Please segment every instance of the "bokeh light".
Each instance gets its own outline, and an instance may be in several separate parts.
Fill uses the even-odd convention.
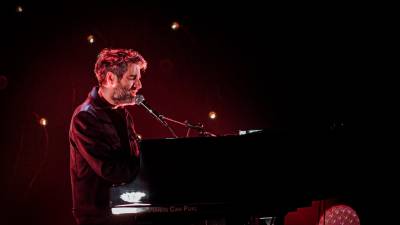
[[[89,35],[87,38],[88,42],[91,44],[93,44],[95,41],[95,39],[93,35]]]
[[[48,123],[46,118],[41,118],[39,121],[40,125],[42,126],[46,126],[47,124]]]
[[[216,119],[217,115],[216,112],[212,111],[210,111],[209,114],[209,118],[213,120]]]
[[[175,23],[174,21],[171,25],[171,29],[173,30],[176,30],[180,28],[180,24],[179,23],[175,21]]]

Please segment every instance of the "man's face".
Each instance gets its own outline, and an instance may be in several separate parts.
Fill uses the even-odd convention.
[[[114,88],[112,98],[113,100],[117,105],[130,104],[134,103],[134,98],[136,94],[141,88],[142,86],[140,81],[141,77],[141,73],[140,71],[141,67],[139,65],[130,63],[127,70],[124,74],[122,78],[118,80],[116,85]]]

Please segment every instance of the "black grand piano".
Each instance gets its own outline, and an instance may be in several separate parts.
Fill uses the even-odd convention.
[[[355,174],[363,167],[354,167],[354,157],[348,151],[346,136],[340,132],[321,132],[298,130],[285,131],[264,129],[242,132],[242,134],[216,137],[200,137],[145,140],[141,141],[141,170],[136,180],[132,183],[113,187],[110,191],[112,212],[116,215],[134,217],[138,224],[157,224],[153,221],[168,221],[163,224],[250,224],[251,217],[260,220],[252,224],[282,224],[282,219],[286,213],[299,207],[308,205],[314,200],[322,199],[352,197],[363,183],[358,179],[354,179]]]

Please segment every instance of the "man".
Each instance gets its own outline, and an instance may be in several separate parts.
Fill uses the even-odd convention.
[[[137,143],[137,139],[130,114],[123,106],[134,105],[134,97],[141,87],[141,71],[146,69],[147,63],[138,52],[127,49],[103,49],[99,55],[94,69],[99,85],[93,88],[85,102],[77,107],[72,117],[69,134],[70,150],[70,172],[72,189],[73,211],[77,224],[110,224],[109,191],[111,186],[129,182],[133,180],[139,171],[139,151]]]

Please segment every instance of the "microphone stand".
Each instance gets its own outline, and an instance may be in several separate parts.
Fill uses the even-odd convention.
[[[148,110],[151,114],[152,115],[164,126],[170,131],[175,138],[179,138],[178,137],[174,131],[164,119],[164,116],[160,115],[157,114],[153,112],[153,110],[148,107],[144,104],[140,104]]]
[[[154,117],[164,126],[168,128],[175,138],[179,138],[178,137],[174,131],[165,120],[167,120],[184,126],[188,128],[187,132],[186,137],[188,137],[190,132],[190,129],[194,129],[198,131],[202,136],[209,136],[214,137],[218,136],[210,132],[204,130],[204,126],[201,124],[196,125],[190,124],[187,120],[183,123],[161,115],[152,109],[145,103],[143,95],[136,95],[134,98],[135,104],[143,106],[150,114]]]
[[[203,124],[194,125],[190,123],[187,121],[183,122],[177,121],[175,120],[162,115],[160,115],[160,119],[164,121],[166,124],[165,120],[167,120],[175,123],[186,127],[188,130],[186,134],[186,137],[189,137],[190,130],[192,129],[196,130],[203,136],[215,137],[218,136],[214,134],[205,130]],[[170,128],[169,125],[168,128]]]

